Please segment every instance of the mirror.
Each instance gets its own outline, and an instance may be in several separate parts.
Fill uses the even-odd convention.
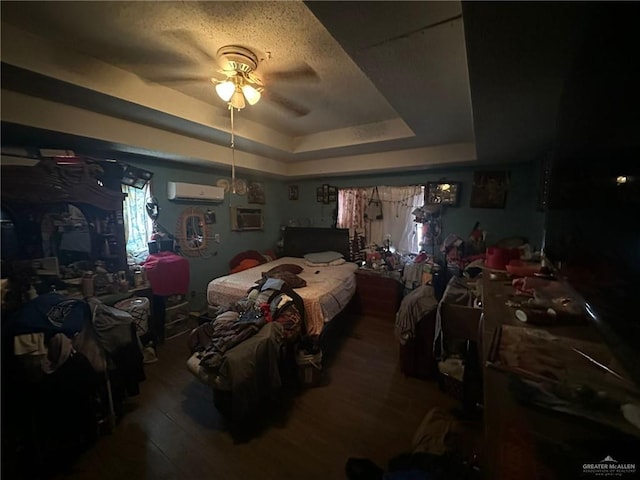
[[[207,224],[204,212],[196,208],[188,208],[183,211],[178,221],[176,235],[180,245],[182,254],[195,256],[204,254],[207,247],[209,235],[207,231]]]
[[[47,209],[42,216],[40,225],[41,248],[43,257],[58,257],[60,264],[65,265],[81,260],[92,260],[92,241],[89,229],[89,223],[84,214],[79,208],[71,204],[54,204]]]

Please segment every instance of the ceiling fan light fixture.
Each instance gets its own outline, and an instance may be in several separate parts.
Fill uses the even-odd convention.
[[[247,101],[250,105],[254,105],[260,100],[261,96],[261,92],[251,85],[246,84],[242,86],[242,92]]]
[[[228,80],[223,82],[219,83],[215,86],[216,91],[219,97],[226,102],[229,102],[236,91],[235,84]]]
[[[230,105],[234,108],[238,109],[242,109],[246,106],[245,102],[245,98],[240,88],[237,88],[231,97],[229,101]]]

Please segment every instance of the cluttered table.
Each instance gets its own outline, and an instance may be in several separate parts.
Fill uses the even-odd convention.
[[[552,479],[589,478],[597,472],[615,473],[624,478],[634,478],[640,470],[640,392],[616,361],[611,348],[604,343],[570,293],[564,290],[561,282],[535,278],[515,287],[508,275],[485,272],[482,282],[483,315],[482,352],[484,363],[483,369],[486,479]]]

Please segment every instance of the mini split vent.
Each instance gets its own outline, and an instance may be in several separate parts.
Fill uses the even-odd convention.
[[[224,189],[220,187],[214,186],[195,184],[190,183],[174,182],[167,182],[167,192],[169,200],[199,201],[202,202],[222,202],[224,199]]]

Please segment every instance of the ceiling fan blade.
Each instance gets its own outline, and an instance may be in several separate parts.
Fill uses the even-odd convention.
[[[307,115],[310,111],[310,109],[293,101],[278,94],[267,88],[263,93],[263,96],[277,106],[296,116],[301,117]]]
[[[200,44],[199,40],[194,36],[193,32],[183,29],[175,29],[164,32],[182,42],[196,51],[204,59],[216,65],[218,64],[218,60],[216,56],[210,53],[204,48]]]
[[[306,64],[304,64],[298,67],[284,71],[265,72],[262,76],[266,82],[273,81],[296,81],[301,80],[317,82],[320,81],[320,77],[314,69]]]
[[[156,83],[167,84],[190,83],[203,83],[210,82],[212,78],[216,78],[215,77],[200,75],[196,75],[190,76],[168,75],[166,76],[157,76],[145,77],[144,80]]]

